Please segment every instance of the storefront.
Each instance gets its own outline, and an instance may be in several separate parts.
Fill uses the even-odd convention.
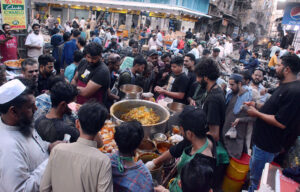
[[[55,17],[60,16],[63,24],[67,21],[71,20],[75,17],[87,19],[88,18],[95,18],[99,21],[105,20],[108,24],[125,27],[128,31],[141,25],[148,26],[152,29],[168,30],[170,25],[174,30],[181,30],[183,25],[187,31],[189,28],[194,29],[196,23],[201,17],[210,17],[199,12],[198,12],[179,7],[174,7],[162,4],[162,5],[154,3],[141,3],[139,2],[132,4],[133,2],[124,3],[124,5],[118,4],[118,7],[114,6],[113,1],[108,5],[109,7],[100,6],[100,2],[95,7],[95,3],[84,3],[74,0],[67,4],[59,3],[61,4],[40,3],[40,0],[33,0],[35,13],[38,13],[42,16],[43,20],[47,19],[47,15],[52,15]]]

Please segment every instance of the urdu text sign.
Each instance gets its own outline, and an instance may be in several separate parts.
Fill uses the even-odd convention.
[[[10,24],[11,28],[12,29],[17,30],[22,29],[26,29],[26,23],[25,4],[25,0],[1,0],[2,16],[3,23],[7,23]]]

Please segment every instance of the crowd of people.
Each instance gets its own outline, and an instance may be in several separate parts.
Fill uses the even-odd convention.
[[[131,36],[127,40],[116,35],[116,26],[97,25],[96,19],[85,20],[76,18],[62,27],[59,21],[50,15],[45,26],[51,35],[52,55],[43,53],[44,39],[37,19],[32,26],[32,32],[26,37],[27,57],[22,63],[21,75],[7,82],[4,65],[0,66],[0,117],[0,191],[145,191],[170,192],[220,191],[223,178],[230,158],[240,159],[243,153],[251,154],[250,167],[250,192],[257,190],[265,163],[277,161],[280,165],[299,134],[300,102],[300,85],[299,81],[300,59],[294,52],[292,47],[287,51],[275,45],[271,47],[270,61],[267,68],[259,60],[259,52],[250,51],[250,43],[244,40],[241,45],[239,63],[230,62],[233,52],[233,42],[229,35],[207,34],[203,38],[192,33],[190,29],[178,36],[171,30],[172,44],[168,47],[164,39],[166,32],[158,29],[151,30],[147,27],[141,27],[137,37]],[[108,112],[112,104],[124,98],[124,94],[120,91],[120,87],[126,84],[132,84],[142,87],[144,93],[152,93],[154,101],[162,105],[166,101],[178,102],[186,105],[180,115],[180,132],[184,139],[157,158],[145,164],[140,161],[134,162],[136,150],[144,137],[142,125],[136,121],[122,123],[115,128],[114,138],[119,150],[113,154],[104,154],[98,150],[103,144],[99,132],[109,116]],[[177,173],[167,189],[161,185],[157,186],[149,172],[172,158],[178,158]],[[2,62],[18,58],[16,37],[11,36],[9,24],[3,24],[3,33],[0,37],[0,49]],[[264,78],[273,72],[280,81],[273,87],[264,87]],[[72,101],[82,105],[76,114],[68,107]],[[247,54],[252,57],[247,61]]]

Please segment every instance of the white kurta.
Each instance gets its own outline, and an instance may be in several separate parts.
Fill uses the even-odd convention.
[[[34,129],[31,137],[24,137],[20,131],[18,131],[18,127],[13,126],[9,126],[3,123],[0,118],[0,192],[12,192],[17,191],[32,192],[39,191],[40,182],[48,161],[48,149],[49,143],[42,140],[38,134]]]

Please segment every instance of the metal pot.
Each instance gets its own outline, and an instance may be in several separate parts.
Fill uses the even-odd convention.
[[[185,106],[185,104],[180,103],[176,102],[172,102],[172,103],[167,104],[167,107],[171,113],[172,114],[181,113],[183,110]]]
[[[120,87],[120,91],[124,93],[125,94],[124,99],[140,99],[141,97],[142,92],[143,94],[143,89],[139,86],[130,84],[125,84]]]
[[[112,105],[110,109],[110,113],[114,122],[118,123],[119,124],[124,121],[122,120],[121,119],[121,115],[128,112],[129,111],[133,108],[139,107],[141,106],[145,106],[148,108],[152,108],[153,110],[160,118],[159,122],[155,124],[149,125],[143,125],[144,133],[144,137],[149,138],[151,134],[160,133],[164,133],[166,128],[167,121],[169,120],[170,114],[168,110],[161,106],[156,103],[144,100],[134,99],[132,100],[124,100],[117,102]]]

